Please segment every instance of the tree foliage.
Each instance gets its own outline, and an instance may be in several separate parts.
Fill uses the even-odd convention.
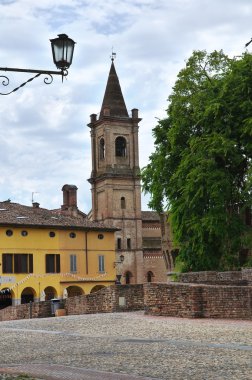
[[[167,118],[160,120],[153,130],[155,141],[155,151],[150,157],[150,162],[142,171],[143,190],[151,194],[150,207],[158,211],[168,210],[175,242],[180,248],[179,259],[183,262],[185,270],[229,269],[236,267],[238,254],[243,245],[246,227],[241,216],[246,207],[251,207],[251,194],[252,170],[251,166],[252,150],[252,56],[246,52],[239,58],[230,59],[222,52],[195,51],[179,74],[172,93],[169,97]]]

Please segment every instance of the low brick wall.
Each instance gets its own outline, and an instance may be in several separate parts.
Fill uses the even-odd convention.
[[[46,301],[44,302],[35,302],[31,304],[25,304],[14,306],[10,306],[1,310],[0,311],[0,321],[11,320],[21,319],[38,318],[43,318],[52,316],[51,311],[51,305],[50,301]]]
[[[201,316],[201,310],[198,310],[199,298],[201,298],[201,294],[199,294],[200,287],[196,285],[191,285],[176,283],[167,284],[155,283],[144,284],[145,308],[146,314],[163,316],[184,317],[193,318]]]
[[[199,284],[177,283],[147,283],[143,285],[129,285],[111,286],[91,294],[68,298],[62,302],[65,308],[67,315],[79,314],[102,313],[106,313],[126,311],[145,310],[146,314],[164,316],[182,317],[191,318],[221,318],[248,319],[252,320],[252,286],[231,286]],[[0,310],[0,321],[19,319],[51,317],[51,301],[20,305]]]
[[[241,273],[242,271],[242,279],[247,281],[249,285],[252,285],[252,268],[242,268]]]
[[[252,284],[252,268],[242,268],[242,271],[227,271],[223,272],[211,271],[193,272],[183,273],[179,274],[179,278],[178,281],[184,283],[193,283],[210,284],[229,285],[246,286]]]
[[[252,287],[246,286],[231,286],[209,285],[185,284],[180,283],[158,284],[150,283],[144,284],[145,306],[146,314],[152,315],[195,318],[220,318],[243,319],[252,319]]]
[[[143,285],[122,285],[118,286],[114,285],[109,287],[104,288],[94,293],[86,295],[71,297],[61,302],[62,305],[65,309],[67,315],[96,313],[107,313],[125,311],[144,310],[144,302]],[[25,304],[14,306],[10,306],[4,309],[0,310],[0,321],[9,320],[52,317],[51,304],[50,300],[43,302],[35,302],[31,304]]]
[[[140,310],[144,308],[144,304],[143,285],[122,285],[118,286],[115,285],[102,289],[97,292],[86,295],[79,296],[66,299],[65,304],[65,308],[68,315],[78,314],[97,313],[109,313],[119,311],[127,311]]]
[[[217,318],[240,319],[252,319],[252,287],[230,286],[213,286],[211,285],[202,287],[202,298],[201,302],[203,311],[203,317],[210,318]]]

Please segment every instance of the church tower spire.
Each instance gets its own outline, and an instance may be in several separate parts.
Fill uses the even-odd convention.
[[[100,119],[104,115],[109,112],[110,116],[121,117],[129,117],[121,89],[119,81],[115,68],[113,58],[112,59],[111,67],[108,78],[105,92],[103,100],[100,115]]]
[[[124,100],[119,80],[116,72],[112,52],[112,61],[99,117],[95,114],[91,114],[89,126],[91,131],[92,171],[90,180],[92,195],[92,220],[102,221],[119,229],[116,233],[116,243],[117,256],[124,255],[124,261],[118,269],[125,274],[126,278],[131,278],[131,283],[143,283],[142,219],[141,208],[141,194],[139,160],[138,133],[140,119],[138,115],[138,109],[133,108],[129,116]]]

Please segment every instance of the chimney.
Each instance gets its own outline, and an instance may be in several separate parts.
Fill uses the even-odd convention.
[[[77,204],[77,192],[78,188],[74,185],[69,185],[67,184],[62,187],[63,195],[63,205],[61,206],[61,210],[65,213],[73,216],[77,216],[77,209],[78,211]]]
[[[92,114],[91,113],[90,118],[91,123],[95,123],[97,120],[97,114]]]
[[[34,202],[32,203],[33,207],[34,208],[39,208],[40,204],[38,202]]]
[[[132,118],[134,119],[138,119],[138,109],[134,108],[133,110],[132,108]]]

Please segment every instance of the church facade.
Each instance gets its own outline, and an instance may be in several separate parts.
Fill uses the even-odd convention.
[[[91,136],[92,164],[92,171],[89,179],[92,195],[92,209],[88,217],[94,221],[101,221],[119,230],[115,233],[116,263],[117,276],[122,283],[166,282],[166,268],[161,246],[161,225],[159,215],[153,211],[141,211],[141,192],[138,137],[140,118],[136,107],[129,113],[126,107],[113,59],[111,65],[100,113],[91,115],[89,124]]]

